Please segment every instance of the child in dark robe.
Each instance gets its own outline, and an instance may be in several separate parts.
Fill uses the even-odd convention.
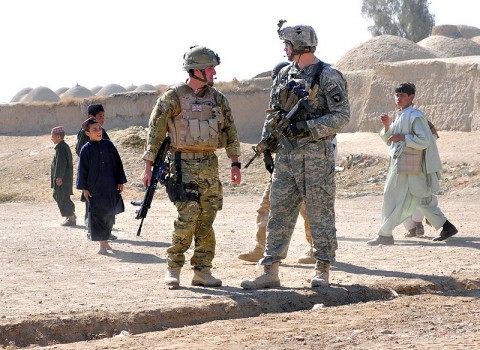
[[[99,123],[102,127],[102,138],[108,140],[110,139],[105,129],[103,126],[105,122],[105,111],[103,105],[99,104],[90,104],[87,109],[87,114],[88,118],[93,118],[97,119]],[[75,147],[76,156],[80,156],[81,149],[89,140],[82,126],[77,134],[77,141]],[[85,203],[85,211],[84,218],[85,226],[88,226],[88,204],[82,192],[81,201]],[[118,238],[112,234],[109,238],[111,240]]]
[[[82,190],[85,197],[88,202],[88,229],[92,241],[100,241],[100,247],[99,254],[105,254],[108,250],[112,250],[107,241],[111,233],[115,218],[115,215],[124,211],[124,204],[121,195],[124,185],[127,181],[122,162],[117,150],[111,141],[102,138],[102,128],[99,122],[94,118],[88,118],[82,125],[86,135],[89,137],[88,143],[83,146],[80,152],[80,157],[78,167],[76,188]]]
[[[66,218],[64,222],[62,222],[61,226],[76,226],[75,206],[70,197],[73,193],[72,191],[73,183],[73,163],[71,150],[64,140],[65,134],[65,130],[63,126],[59,126],[52,129],[51,134],[51,139],[55,146],[55,154],[51,166],[51,188],[53,188],[53,197],[57,203],[62,216]]]

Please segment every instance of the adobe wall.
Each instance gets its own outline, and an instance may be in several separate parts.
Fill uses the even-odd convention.
[[[86,118],[86,111],[89,104],[94,103],[88,99],[84,99],[75,104],[65,105],[57,103],[27,104],[8,104],[0,105],[0,134],[28,135],[37,134],[48,134],[54,126],[63,125],[67,134],[77,134],[81,124]],[[135,93],[131,93],[114,95],[101,101],[105,109],[106,117],[105,128],[110,129],[122,129],[134,125],[147,126],[151,112],[158,98],[158,94],[150,92]],[[242,142],[257,142],[260,138],[265,114],[265,110],[268,106],[269,92],[267,90],[254,93],[236,93],[226,94],[233,112],[237,128]]]
[[[417,91],[415,102],[417,107],[424,111],[427,116],[439,130],[466,131],[480,131],[480,56],[471,56],[467,57],[438,59],[415,60],[392,63],[376,64],[372,70],[346,73],[347,81],[355,81],[354,88],[349,90],[349,96],[352,107],[352,121],[355,125],[349,126],[356,131],[374,132],[381,128],[378,118],[380,113],[385,112],[394,113],[394,99],[393,94],[395,85],[402,81],[410,81],[416,83]]]
[[[158,97],[157,93],[142,92],[117,95],[106,98],[100,102],[93,102],[88,99],[79,100],[78,102],[65,105],[58,103],[26,104],[22,103],[5,105],[0,105],[0,134],[16,134],[20,135],[39,134],[49,134],[53,126],[64,125],[67,134],[76,134],[82,123],[87,117],[87,108],[90,103],[102,103],[106,112],[106,128],[109,129],[117,128],[121,129],[133,125],[141,125],[146,126],[152,109]]]
[[[480,55],[454,58],[415,60],[392,63],[379,63],[372,70],[343,72],[347,80],[351,110],[351,122],[345,127],[344,132],[377,132],[381,126],[378,120],[379,114],[383,112],[394,112],[393,88],[399,81],[413,81],[417,87],[416,103],[426,114],[439,130],[480,131]],[[76,104],[64,105],[57,103],[47,103],[39,105],[18,104],[0,105],[0,133],[24,135],[29,134],[48,134],[53,126],[64,125],[68,134],[75,134],[86,116],[86,108],[92,102],[86,99]],[[125,128],[132,125],[147,126],[151,111],[158,97],[155,92],[140,92],[114,95],[101,101],[106,111],[106,129]],[[259,140],[269,99],[269,90],[263,86],[255,92],[234,92],[226,94],[233,112],[241,141],[246,142],[255,142]]]

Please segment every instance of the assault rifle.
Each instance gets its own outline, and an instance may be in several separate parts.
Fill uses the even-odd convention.
[[[147,189],[143,200],[140,205],[140,208],[136,212],[136,219],[141,219],[141,222],[137,232],[137,236],[140,236],[141,231],[144,219],[146,217],[151,205],[158,182],[163,185],[169,170],[169,164],[165,161],[170,144],[170,138],[168,135],[164,140],[162,144],[160,149],[157,154],[153,166],[152,175],[150,184]]]
[[[287,114],[280,110],[274,112],[268,116],[267,123],[270,130],[270,133],[263,138],[257,145],[252,147],[254,154],[247,162],[244,167],[247,168],[255,159],[268,150],[275,151],[279,144],[280,144],[289,152],[293,150],[292,144],[286,134],[286,130],[294,116],[303,108],[304,108],[308,111],[312,110],[308,104],[308,92],[301,90],[304,92],[299,100],[291,110]]]

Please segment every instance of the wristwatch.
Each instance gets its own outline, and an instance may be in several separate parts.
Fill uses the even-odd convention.
[[[239,167],[237,168],[241,169],[241,163],[239,162],[232,162],[231,165],[231,167]]]

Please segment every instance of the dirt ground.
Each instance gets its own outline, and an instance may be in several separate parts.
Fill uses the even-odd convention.
[[[302,218],[298,220],[288,255],[280,269],[282,287],[272,290],[246,291],[240,288],[241,280],[258,274],[257,265],[237,260],[237,255],[254,247],[256,209],[268,176],[259,159],[248,169],[242,169],[243,181],[238,187],[228,184],[229,163],[223,152],[219,152],[224,191],[224,207],[215,220],[217,249],[213,273],[224,281],[221,288],[194,287],[189,284],[193,274],[188,263],[181,272],[181,289],[171,290],[163,285],[166,253],[171,237],[175,210],[162,191],[158,191],[139,238],[135,235],[139,222],[134,219],[136,209],[129,202],[143,197],[140,181],[141,127],[108,132],[119,149],[126,168],[129,182],[125,192],[126,212],[117,216],[114,232],[118,239],[112,242],[113,252],[105,256],[97,255],[98,246],[87,239],[83,221],[84,207],[77,190],[73,197],[77,210],[78,226],[71,228],[60,227],[61,218],[49,188],[49,174],[53,151],[49,136],[0,136],[0,329],[0,348],[97,349],[302,349],[409,349],[480,349],[480,234],[477,228],[480,209],[480,160],[479,133],[441,132],[438,143],[444,164],[444,177],[439,202],[442,209],[461,232],[447,242],[433,242],[434,229],[426,227],[426,238],[404,238],[404,227],[395,229],[395,246],[368,247],[365,242],[374,236],[379,225],[383,186],[387,164],[387,148],[375,133],[340,134],[336,206],[339,247],[337,261],[331,272],[331,288],[313,290],[308,286],[314,265],[302,265],[295,262],[306,250]],[[243,161],[250,155],[251,144],[242,144],[244,152]],[[73,147],[75,136],[69,135],[66,141]]]

